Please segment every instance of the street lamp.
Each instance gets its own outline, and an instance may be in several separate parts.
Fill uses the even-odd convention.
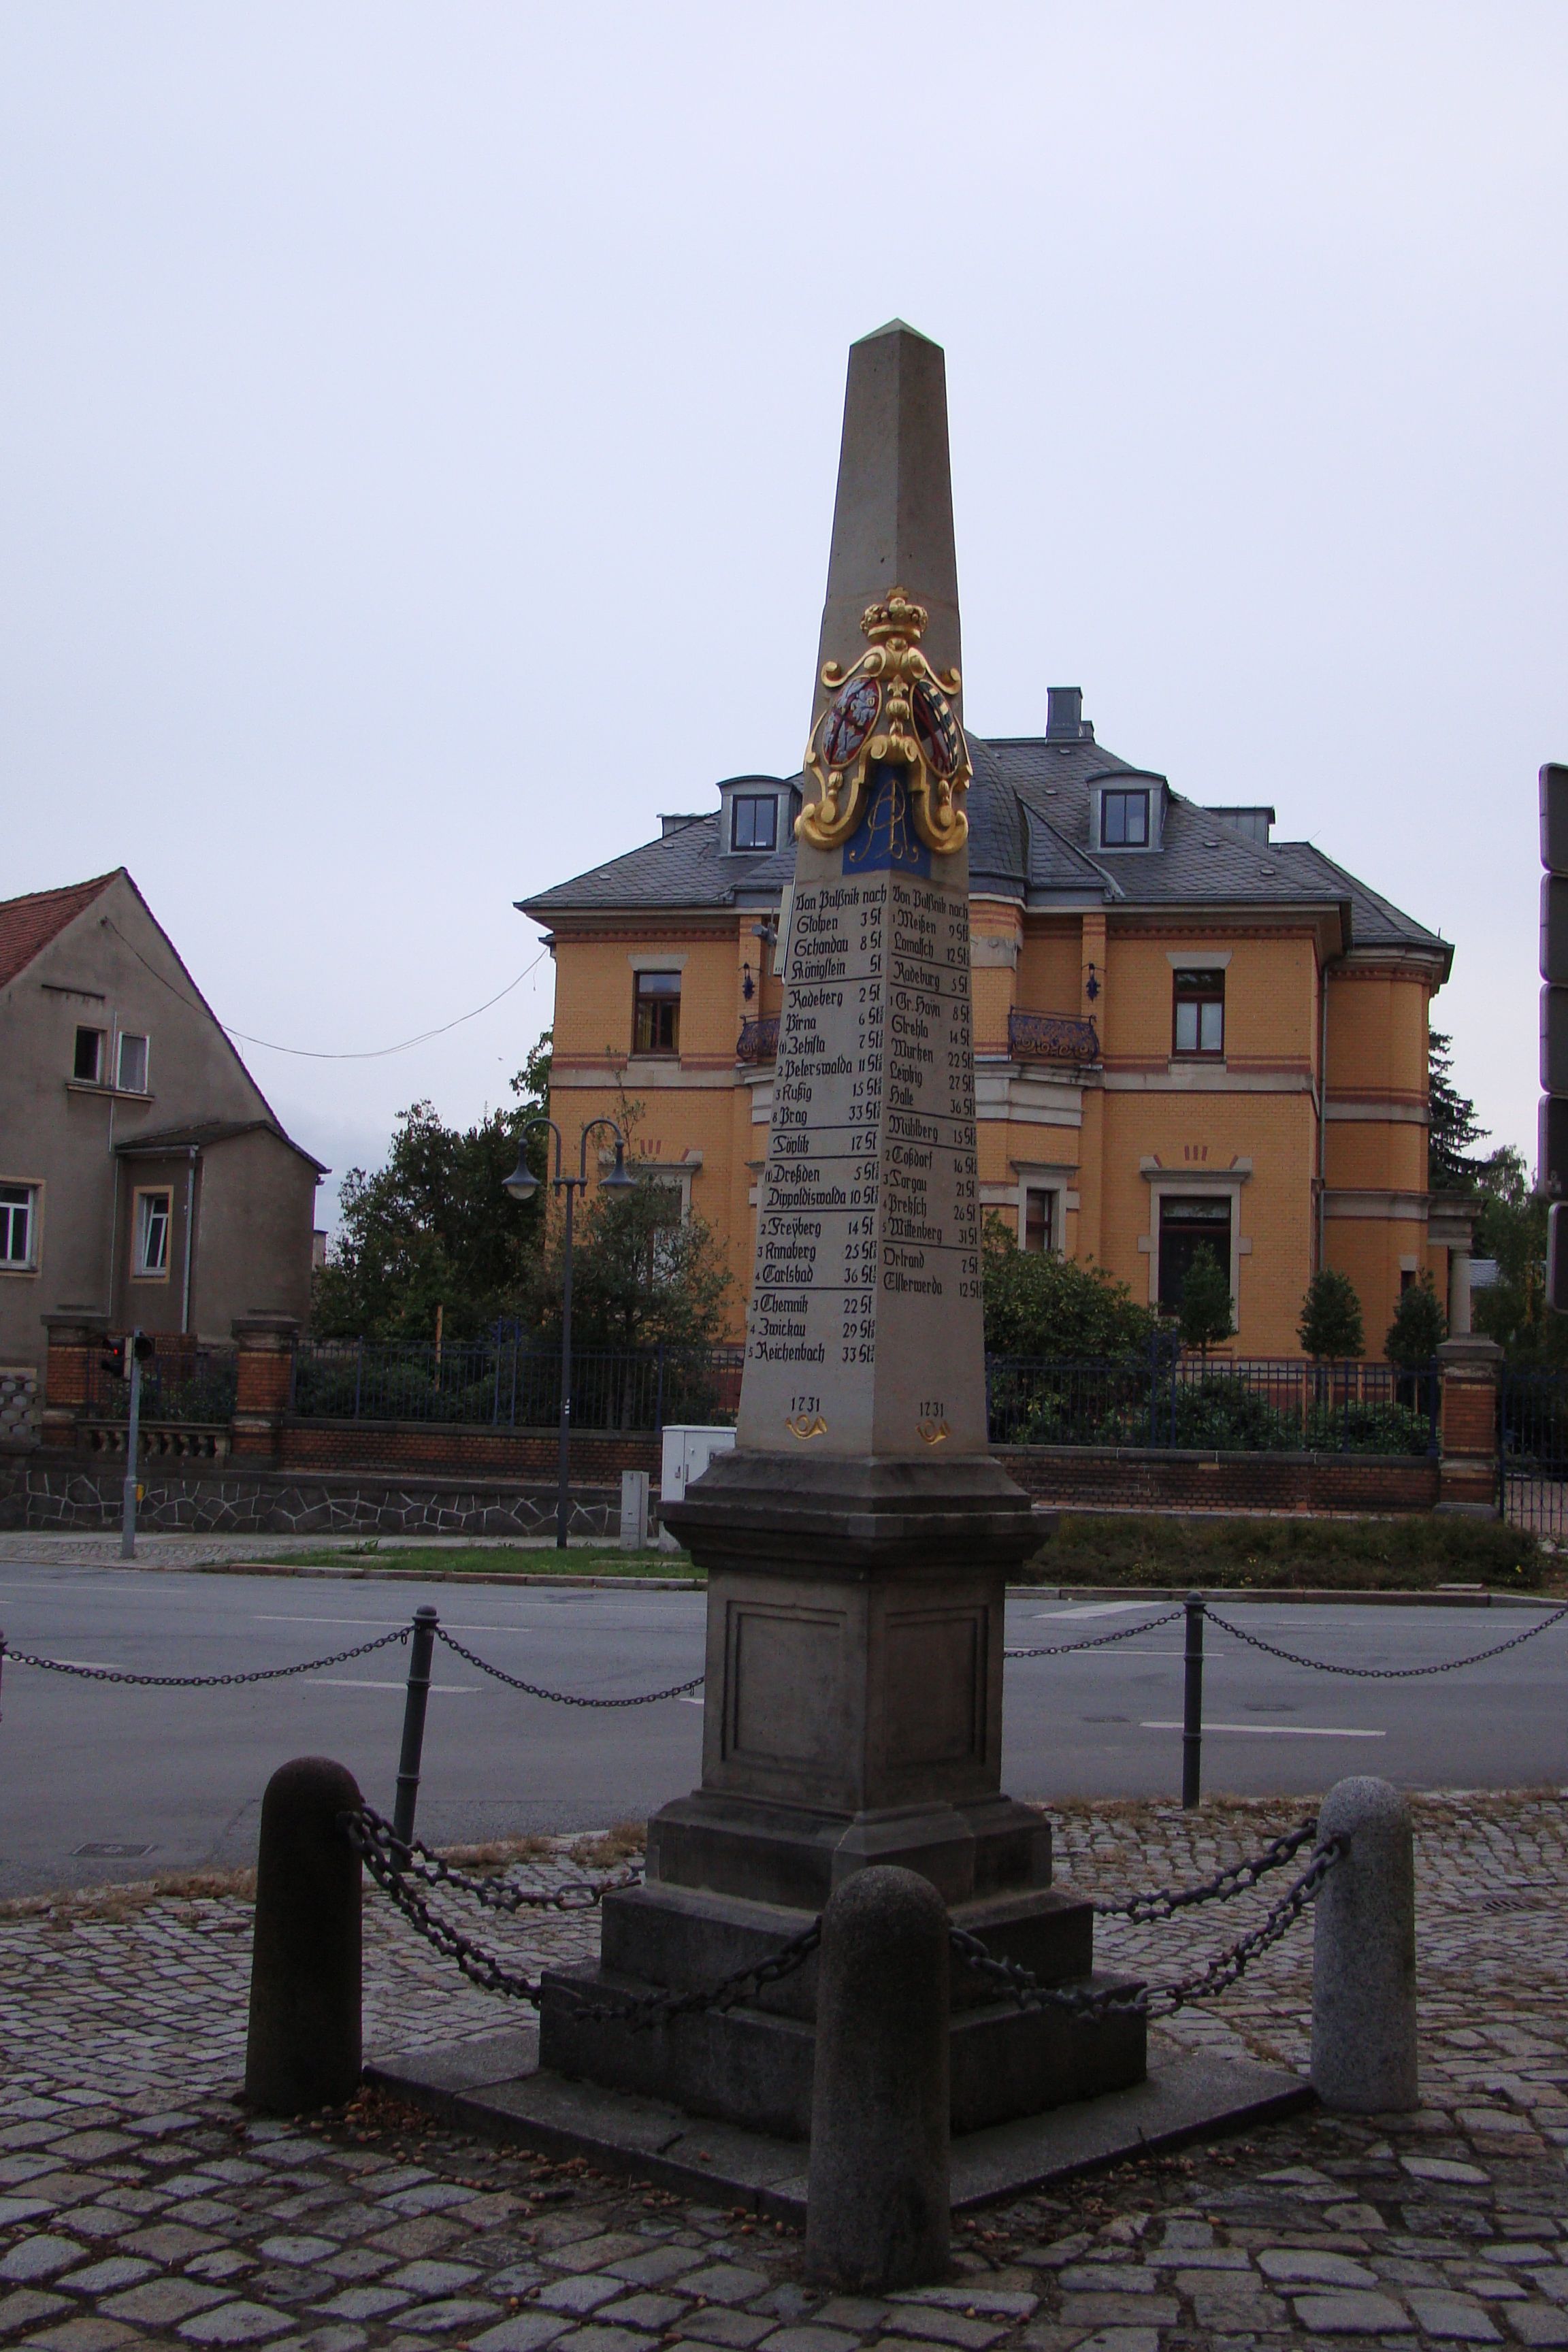
[[[614,1169],[602,1179],[603,1189],[629,1190],[636,1181],[626,1170],[624,1136],[615,1121],[605,1116],[589,1120],[581,1131],[579,1175],[563,1173],[563,1137],[554,1120],[542,1115],[527,1121],[519,1133],[519,1165],[503,1181],[503,1189],[520,1203],[532,1200],[541,1184],[526,1162],[526,1138],[534,1129],[546,1127],[555,1139],[555,1171],[549,1183],[564,1196],[564,1247],[558,1470],[557,1548],[564,1549],[568,1544],[572,1359],[572,1297],[574,1193],[586,1189],[589,1181],[586,1163],[588,1137],[597,1128],[607,1128],[616,1139]]]

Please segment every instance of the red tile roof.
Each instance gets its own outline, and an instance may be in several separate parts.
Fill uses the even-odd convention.
[[[0,987],[10,982],[124,870],[120,869],[91,880],[0,902]]]

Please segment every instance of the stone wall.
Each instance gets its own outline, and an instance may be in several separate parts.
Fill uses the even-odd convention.
[[[1161,1448],[1018,1447],[996,1449],[996,1455],[1017,1483],[1041,1501],[1077,1510],[1133,1508],[1174,1510],[1351,1512],[1377,1514],[1432,1510],[1438,1502],[1439,1465],[1432,1458],[1349,1454],[1200,1453]]]
[[[0,1366],[0,1449],[30,1448],[37,1444],[42,1397],[39,1375],[33,1366]]]
[[[553,1486],[486,1484],[452,1478],[315,1477],[226,1466],[205,1476],[197,1466],[147,1464],[137,1526],[143,1532],[549,1536],[555,1530],[556,1496]],[[110,1528],[121,1525],[122,1466],[89,1460],[43,1459],[36,1454],[0,1459],[0,1527],[45,1530]],[[614,1486],[583,1484],[573,1490],[573,1535],[614,1539],[619,1528],[619,1481]]]

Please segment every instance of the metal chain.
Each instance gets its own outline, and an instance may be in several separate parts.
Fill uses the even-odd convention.
[[[579,1708],[624,1709],[686,1695],[700,1687],[706,1679],[704,1673],[677,1685],[628,1697],[595,1697],[565,1693],[532,1685],[489,1664],[453,1637],[445,1628],[437,1626],[437,1637],[468,1664],[503,1684],[528,1696]]]
[[[373,1877],[418,1933],[480,1988],[539,2005],[542,1984],[510,1969],[432,1909],[395,1855],[406,1850],[392,1837],[387,1824],[369,1808],[339,1815],[341,1827]],[[642,2031],[663,2018],[703,2011],[726,2010],[801,1969],[821,1943],[821,1917],[772,1955],[702,1990],[575,2002],[573,2014],[587,2020],[612,2020]],[[457,1884],[464,1883],[445,1865],[440,1874]]]
[[[642,1872],[634,1870],[605,1881],[567,1882],[552,1889],[542,1890],[475,1876],[457,1867],[416,1838],[405,1843],[372,1807],[363,1806],[354,1817],[363,1833],[362,1853],[373,1843],[405,1877],[429,1885],[449,1885],[491,1910],[511,1916],[525,1908],[569,1913],[593,1909],[609,1894],[641,1884]]]
[[[953,1953],[973,1972],[995,1983],[1023,2008],[1056,2007],[1084,2020],[1098,2021],[1117,2016],[1168,2017],[1191,2001],[1213,1997],[1238,1979],[1253,1959],[1283,1937],[1296,1922],[1350,1844],[1347,1837],[1336,1836],[1316,1849],[1308,1866],[1258,1925],[1193,1975],[1163,1984],[1110,1987],[1100,1992],[1045,1984],[1016,1961],[994,1958],[979,1938],[958,1927],[950,1930]]]
[[[1004,1654],[1008,1659],[1052,1656],[1111,1645],[1173,1622],[1184,1615],[1184,1608],[1178,1607],[1155,1617],[1086,1641],[1025,1649],[1007,1648]]]
[[[1317,1821],[1312,1817],[1270,1843],[1258,1856],[1226,1866],[1208,1879],[1184,1889],[1163,1888],[1120,1901],[1095,1901],[1092,1907],[1099,1916],[1122,1917],[1140,1925],[1168,1921],[1183,1909],[1214,1900],[1226,1901],[1252,1888],[1265,1875],[1288,1862],[1316,1835]]]
[[[537,2007],[541,1997],[541,1983],[509,1969],[434,1911],[375,1839],[366,1833],[361,1813],[346,1812],[339,1816],[340,1825],[372,1876],[412,1926],[437,1952],[453,1960],[469,1979],[483,1990],[521,1999]]]
[[[1514,1637],[1478,1654],[1437,1664],[1403,1668],[1375,1668],[1330,1663],[1300,1655],[1252,1634],[1207,1609],[1209,1622],[1251,1647],[1294,1664],[1333,1675],[1367,1679],[1403,1679],[1426,1677],[1473,1665],[1515,1649],[1568,1617],[1566,1605]]]
[[[405,1624],[378,1638],[328,1656],[292,1665],[247,1672],[191,1676],[159,1675],[74,1664],[11,1649],[0,1634],[0,1661],[100,1682],[152,1687],[224,1687],[261,1683],[307,1674],[353,1660],[409,1639],[411,1628]]]

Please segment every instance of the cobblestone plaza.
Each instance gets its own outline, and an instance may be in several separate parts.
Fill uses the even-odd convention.
[[[1424,2107],[1412,2116],[1355,2120],[1311,2113],[1181,2155],[1149,2158],[963,2222],[953,2284],[879,2301],[828,2296],[802,2283],[797,2235],[753,2216],[467,2139],[374,2098],[319,2128],[248,2119],[235,2103],[243,2048],[251,1911],[242,1882],[9,1905],[0,1921],[0,2342],[101,2352],[124,2345],[266,2345],[275,2352],[411,2352],[444,2345],[501,2352],[638,2352],[688,2341],[743,2352],[1184,2352],[1360,2343],[1568,2347],[1568,1963],[1562,1935],[1568,1806],[1557,1793],[1416,1800]],[[1195,1880],[1292,1824],[1300,1807],[1258,1803],[1064,1809],[1056,1813],[1059,1882],[1103,1895]],[[370,2053],[492,2030],[516,2014],[447,1970],[384,1904],[366,1895],[366,2045]],[[1219,2003],[1156,2029],[1152,2056],[1179,2042],[1305,2065],[1310,2000],[1310,1925],[1268,1953]],[[1255,1895],[1160,1927],[1100,1924],[1106,1958],[1169,1976],[1228,1942],[1268,1901],[1268,1883]],[[527,1965],[589,1953],[597,1929],[590,1914],[484,1924],[482,1941]],[[543,1886],[583,1867],[560,1848],[522,1869]]]

